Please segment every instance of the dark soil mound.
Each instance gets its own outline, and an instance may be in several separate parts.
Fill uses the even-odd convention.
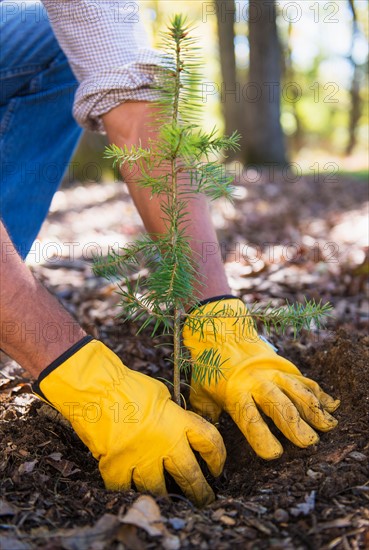
[[[213,483],[219,499],[203,511],[196,510],[182,497],[174,496],[171,502],[158,500],[170,530],[181,538],[181,548],[364,548],[369,542],[368,486],[369,470],[369,421],[368,374],[369,337],[341,330],[331,342],[307,347],[302,353],[293,343],[283,351],[287,356],[301,366],[304,374],[320,382],[325,390],[340,398],[342,403],[336,414],[340,424],[334,431],[321,435],[321,444],[308,450],[297,449],[279,434],[285,449],[284,455],[275,462],[266,462],[256,457],[236,427],[227,416],[222,418],[220,428],[228,449],[228,457],[223,476]],[[70,542],[62,542],[63,529],[95,523],[105,512],[116,513],[130,505],[137,496],[133,491],[124,495],[105,491],[95,461],[71,429],[61,423],[59,417],[47,406],[35,401],[26,416],[18,417],[13,395],[9,399],[7,414],[14,414],[13,420],[0,423],[1,474],[0,547],[5,550],[16,548],[15,540],[24,545],[18,548],[70,548]],[[140,530],[138,534],[144,548],[162,547],[161,540],[153,539]],[[119,547],[117,542],[110,541],[108,547]]]

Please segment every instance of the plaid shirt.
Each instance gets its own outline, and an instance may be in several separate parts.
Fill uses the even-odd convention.
[[[149,87],[153,83],[161,62],[161,55],[159,51],[150,48],[147,35],[139,19],[140,13],[140,5],[137,1],[119,0],[43,0],[53,29],[59,43],[68,58],[71,67],[79,83],[74,102],[73,114],[78,123],[84,128],[104,133],[104,127],[100,116],[127,100],[142,100],[151,101],[155,99],[157,92]]]

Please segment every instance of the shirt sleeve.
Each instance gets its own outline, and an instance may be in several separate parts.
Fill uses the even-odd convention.
[[[81,126],[87,129],[104,133],[104,129],[101,116],[126,100],[145,101],[154,101],[158,93],[153,87],[162,65],[163,55],[158,51],[150,47],[147,35],[140,19],[142,7],[138,1],[118,0],[102,0],[98,1],[86,0],[42,0],[47,12],[56,37],[67,58],[79,84],[75,97],[73,111],[74,117]]]

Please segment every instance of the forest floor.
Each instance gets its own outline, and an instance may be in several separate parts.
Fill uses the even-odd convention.
[[[51,408],[32,397],[28,378],[13,361],[2,355],[0,382],[0,550],[56,549],[79,550],[112,548],[138,550],[149,548],[244,549],[312,549],[341,550],[369,548],[369,383],[367,193],[365,180],[348,175],[317,181],[307,176],[293,183],[280,176],[270,181],[266,173],[254,183],[238,178],[238,197],[233,207],[218,201],[212,209],[233,291],[248,303],[273,301],[275,305],[307,299],[330,301],[335,311],[325,330],[304,332],[298,338],[270,336],[282,355],[294,362],[304,374],[318,381],[327,392],[342,401],[335,415],[340,422],[335,430],[321,435],[320,444],[306,450],[296,448],[279,434],[285,453],[273,463],[257,458],[235,425],[224,415],[219,426],[227,447],[228,458],[221,478],[211,481],[218,500],[200,511],[170,486],[171,500],[138,497],[134,491],[124,494],[105,491],[95,460],[70,428]],[[122,357],[128,366],[156,377],[169,378],[168,346],[156,346],[148,331],[136,336],[137,325],[116,320],[118,297],[109,283],[92,275],[91,256],[101,244],[103,253],[109,243],[128,241],[143,228],[123,185],[114,183],[66,188],[57,193],[48,219],[29,259],[36,276],[58,297],[92,335],[100,338]]]

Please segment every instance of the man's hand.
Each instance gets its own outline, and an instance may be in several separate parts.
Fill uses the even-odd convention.
[[[281,444],[271,432],[260,414],[259,410],[271,418],[282,433],[296,445],[303,448],[318,442],[319,437],[312,427],[324,432],[336,427],[337,421],[329,414],[338,408],[340,402],[330,397],[313,381],[305,377],[301,373],[292,363],[276,354],[271,347],[258,336],[249,319],[245,318],[244,324],[240,318],[236,321],[235,316],[247,315],[247,307],[237,298],[211,302],[194,311],[185,324],[183,335],[185,344],[190,350],[194,361],[206,350],[211,348],[220,352],[222,360],[227,360],[222,367],[223,375],[217,382],[213,379],[210,384],[192,379],[190,401],[195,411],[202,415],[217,421],[222,410],[229,413],[258,455],[267,460],[279,457],[283,451]],[[203,316],[210,316],[202,331],[196,330],[200,326],[192,320],[200,311]]]
[[[48,401],[68,419],[79,436],[99,462],[99,467],[107,489],[116,490],[129,490],[132,480],[139,491],[150,491],[157,495],[166,495],[164,470],[168,471],[188,498],[200,506],[210,503],[214,498],[213,491],[205,480],[192,450],[198,451],[207,463],[212,474],[217,477],[222,471],[226,455],[222,439],[216,428],[194,413],[184,411],[171,400],[170,395],[164,384],[140,373],[128,369],[113,352],[102,343],[89,337],[85,337],[43,371],[34,387],[35,393]]]

